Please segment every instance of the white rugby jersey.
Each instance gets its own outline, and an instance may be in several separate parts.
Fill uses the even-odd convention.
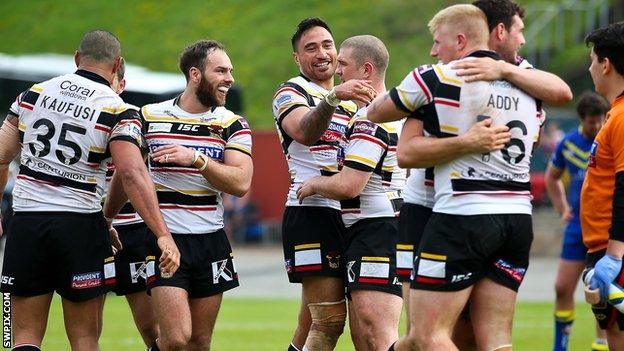
[[[235,150],[251,156],[252,141],[250,128],[246,120],[223,107],[217,107],[203,113],[193,114],[185,111],[178,107],[177,98],[159,103],[144,106],[141,110],[145,125],[145,137],[151,153],[159,146],[174,144],[181,145],[200,152],[218,162],[223,162],[225,150]],[[202,234],[211,233],[223,228],[223,209],[221,192],[206,180],[195,167],[159,163],[149,159],[149,170],[155,184],[160,208],[166,223],[172,233],[181,234]]]
[[[435,192],[434,189],[434,175],[433,168],[413,168],[415,169],[410,169],[410,171],[405,188],[402,193],[403,197],[405,203],[409,203],[424,206],[433,209]]]
[[[128,200],[120,210],[117,216],[113,220],[113,225],[117,226],[135,224],[144,222],[140,215],[136,211],[130,202]],[[106,179],[105,194],[108,194],[108,189],[109,189],[113,174],[115,170],[115,167],[111,160],[106,163],[107,169],[106,175]]]
[[[282,84],[274,96],[272,106],[273,114],[283,151],[286,157],[291,178],[291,184],[286,202],[286,206],[301,206],[296,196],[296,191],[303,182],[310,178],[321,175],[331,175],[337,173],[344,157],[345,136],[349,122],[358,107],[351,101],[342,101],[336,109],[328,128],[317,142],[312,147],[301,144],[291,138],[282,127],[282,119],[293,110],[301,106],[313,108],[320,102],[329,91],[312,82],[300,75]],[[319,195],[314,195],[304,199],[302,206],[313,206],[330,207],[336,209],[341,209],[338,201],[325,198]]]
[[[397,217],[403,201],[400,191],[405,187],[406,171],[398,167],[397,156],[397,145],[404,120],[387,123],[376,124],[366,119],[367,107],[361,108],[351,122],[346,136],[348,143],[345,153],[345,159],[344,166],[358,170],[372,173],[361,194],[355,198],[341,201],[343,222],[347,228],[359,220],[366,218]]]
[[[15,211],[63,211],[83,213],[93,213],[101,210],[101,200],[104,192],[106,167],[106,160],[110,158],[108,143],[113,140],[126,140],[140,147],[143,142],[141,130],[142,126],[137,108],[127,104],[111,89],[108,82],[97,74],[83,70],[79,70],[72,74],[63,75],[35,85],[19,95],[11,107],[10,113],[17,115],[19,120],[19,133],[22,146],[20,157],[20,169],[13,192],[13,206]]]
[[[541,118],[541,103],[507,81],[477,82],[467,83],[450,68],[452,62],[448,64],[427,65],[419,67],[408,74],[400,85],[392,90],[390,94],[397,107],[411,113],[425,104],[431,108],[422,116],[425,130],[436,137],[450,137],[463,134],[478,121],[489,117],[493,118],[493,126],[508,125],[513,138],[503,149],[489,154],[474,154],[465,156],[435,167],[435,199],[434,212],[462,215],[516,213],[531,214],[531,201],[529,169],[533,146],[538,137]],[[498,59],[497,55],[490,51],[477,51],[468,56],[475,57],[489,56]]]

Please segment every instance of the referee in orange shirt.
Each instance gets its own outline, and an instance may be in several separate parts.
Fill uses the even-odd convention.
[[[605,96],[611,104],[611,109],[607,114],[604,126],[596,137],[591,149],[587,174],[581,193],[581,223],[584,243],[588,249],[587,262],[588,268],[594,267],[594,274],[590,282],[590,289],[600,289],[601,303],[591,306],[601,328],[606,330],[610,350],[624,350],[624,315],[606,302],[610,282],[616,281],[620,285],[624,285],[624,274],[622,270],[622,258],[624,254],[624,22],[619,22],[593,31],[587,36],[585,41],[591,48],[591,63],[589,70],[597,92]]]

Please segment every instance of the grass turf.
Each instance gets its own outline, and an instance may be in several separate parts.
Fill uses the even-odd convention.
[[[299,302],[290,299],[230,298],[225,297],[213,337],[212,350],[231,350],[242,351],[246,350],[263,351],[286,350],[294,328]],[[514,329],[514,350],[546,350],[552,348],[552,303],[521,302],[517,308]],[[104,320],[104,328],[100,343],[102,350],[144,350],[139,334],[134,326],[130,311],[124,299],[110,295],[106,302]],[[588,305],[580,302],[577,306],[576,319],[571,339],[570,350],[588,350],[593,337],[593,318]],[[70,350],[63,326],[60,299],[55,298],[52,305],[47,332],[42,348],[47,351]],[[347,332],[341,338],[336,350],[345,351],[354,349]],[[403,333],[404,323],[400,326]]]

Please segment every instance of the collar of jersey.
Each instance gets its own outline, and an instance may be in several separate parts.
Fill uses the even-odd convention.
[[[313,87],[323,95],[328,93],[328,90],[317,84],[300,72],[299,76],[303,78],[305,80]]]
[[[489,57],[495,60],[500,60],[500,56],[494,51],[488,50],[477,50],[472,52],[465,56],[466,57]]]
[[[192,113],[187,112],[179,106],[179,99],[180,99],[182,94],[180,94],[174,98],[173,101],[173,106],[186,113],[190,114]],[[209,108],[209,111],[193,114],[196,115],[200,115],[205,114],[209,112],[212,113],[216,110],[217,106],[214,106]]]
[[[107,86],[110,86],[110,84],[106,79],[99,75],[93,72],[81,69],[78,69],[75,73],[75,74],[93,81],[99,83],[103,84]]]

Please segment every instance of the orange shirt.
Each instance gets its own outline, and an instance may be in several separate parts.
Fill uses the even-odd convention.
[[[590,253],[607,248],[612,219],[612,205],[615,183],[615,174],[624,170],[624,96],[619,96],[613,103],[610,110],[607,114],[605,124],[599,132],[591,149],[587,174],[582,187],[580,212],[583,238],[584,243]]]

